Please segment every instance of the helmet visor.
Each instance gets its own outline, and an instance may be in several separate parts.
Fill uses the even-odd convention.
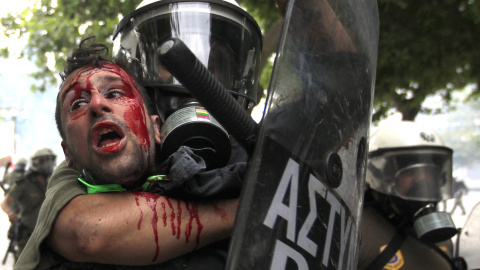
[[[415,164],[402,169],[396,172],[394,189],[398,197],[419,200],[427,199],[436,201],[441,199],[440,188],[442,184],[442,180],[440,172],[440,168],[433,164]]]
[[[162,1],[144,7],[136,11],[128,18],[127,23],[120,23],[121,27],[114,33],[114,57],[125,61],[128,70],[144,86],[167,91],[185,92],[180,83],[169,73],[156,56],[157,49],[168,39],[173,37],[181,39],[224,87],[235,92],[237,96],[245,97],[250,102],[256,103],[256,92],[261,44],[261,35],[257,25],[236,9],[241,9],[232,5],[206,2],[182,2]]]
[[[367,181],[370,184],[371,188],[380,192],[407,200],[432,202],[436,202],[452,197],[452,150],[445,147],[426,147],[418,148],[413,147],[409,148],[385,149],[370,153],[368,164]]]

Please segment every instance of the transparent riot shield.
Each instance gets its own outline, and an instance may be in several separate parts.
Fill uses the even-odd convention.
[[[378,13],[376,1],[338,0],[289,0],[266,105],[266,115],[261,125],[259,137],[247,174],[241,199],[226,269],[355,269],[359,237],[358,232],[363,199],[366,162],[378,47]]]
[[[480,230],[480,203],[477,203],[472,210],[469,215],[461,232],[459,240],[458,252],[459,256],[464,258],[466,262],[469,269],[480,269]]]

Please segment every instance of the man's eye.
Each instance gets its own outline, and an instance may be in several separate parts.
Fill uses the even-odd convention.
[[[71,106],[70,109],[72,111],[74,111],[79,108],[87,104],[86,100],[82,99],[81,99],[74,101]]]
[[[107,92],[106,97],[107,99],[111,99],[118,98],[124,96],[124,94],[123,90],[117,89],[112,89]]]

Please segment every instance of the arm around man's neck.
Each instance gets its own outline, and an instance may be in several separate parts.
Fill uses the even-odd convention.
[[[163,262],[182,255],[213,242],[224,239],[229,237],[232,230],[239,199],[212,202],[208,203],[194,203],[143,192],[133,193],[122,193],[96,194],[77,196],[67,204],[60,213],[48,238],[48,242],[54,251],[71,261],[124,265],[145,265]]]

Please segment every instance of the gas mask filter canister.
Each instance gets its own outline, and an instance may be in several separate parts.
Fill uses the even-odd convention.
[[[162,137],[162,153],[167,156],[176,151],[182,146],[187,146],[192,148],[193,152],[205,160],[207,168],[214,168],[223,167],[228,162],[231,151],[231,146],[228,133],[206,109],[200,106],[191,105],[180,109],[171,114],[165,121],[161,131]]]
[[[416,233],[419,240],[429,243],[436,243],[447,240],[454,236],[458,232],[449,213],[441,212],[436,212],[434,204],[429,204],[417,211],[414,217],[413,225]]]

